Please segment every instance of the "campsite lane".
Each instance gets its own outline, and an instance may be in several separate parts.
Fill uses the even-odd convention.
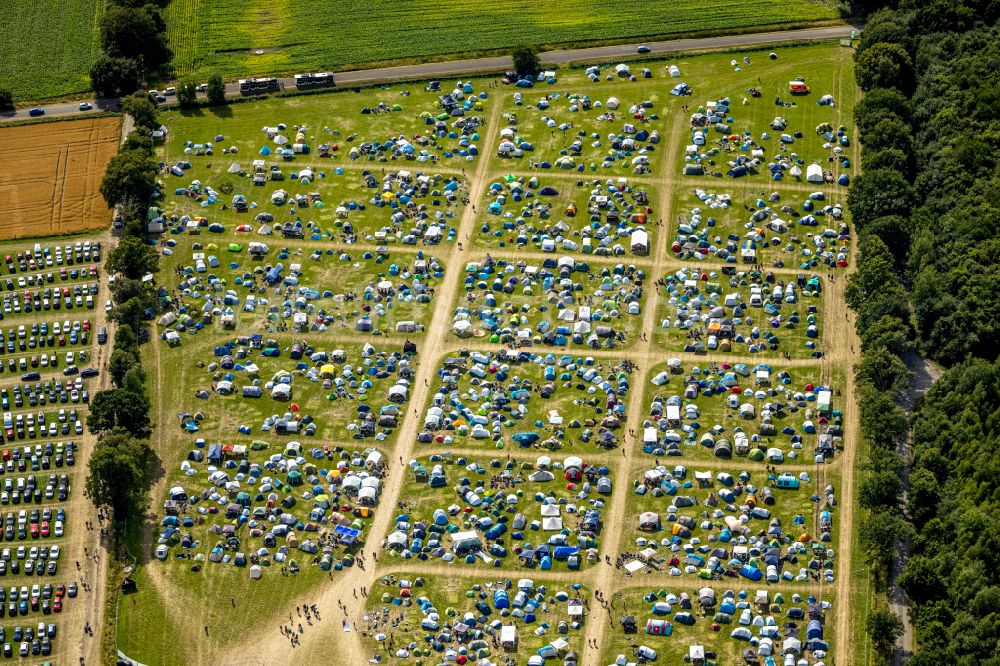
[[[686,51],[722,49],[804,41],[823,41],[850,37],[859,28],[849,25],[805,29],[686,39],[646,43],[651,49],[650,58],[669,53]],[[336,74],[338,86],[355,86],[370,85],[399,80],[457,76],[467,75],[471,72],[502,71],[510,68],[512,64],[510,56],[490,57],[351,71]],[[635,60],[637,44],[548,51],[539,55],[544,64],[567,64],[627,57]],[[79,110],[80,103],[89,101],[97,112],[104,109],[112,110],[118,107],[120,99],[88,99],[69,102],[61,102],[43,106],[46,117],[63,116],[85,116],[90,114]],[[29,117],[28,108],[22,108],[14,112],[0,116],[0,123],[23,120]],[[231,83],[226,86],[227,96],[239,96],[239,84]],[[294,78],[279,79],[286,88],[294,87]],[[172,100],[164,105],[173,105]]]

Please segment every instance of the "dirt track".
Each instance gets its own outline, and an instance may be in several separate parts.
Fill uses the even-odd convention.
[[[100,118],[95,119],[4,128],[0,128],[0,151],[5,157],[0,163],[0,239],[44,236],[107,228],[110,220],[110,212],[98,190],[107,163],[117,150],[120,136],[121,118]]]

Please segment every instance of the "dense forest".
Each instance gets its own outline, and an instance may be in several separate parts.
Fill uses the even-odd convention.
[[[848,199],[858,234],[859,266],[850,279],[847,296],[861,341],[862,360],[856,368],[861,430],[870,452],[862,467],[857,498],[864,510],[859,533],[878,586],[885,587],[900,543],[910,542],[910,555],[898,581],[911,598],[916,650],[910,663],[919,666],[1000,664],[1000,457],[996,444],[1000,431],[1000,298],[1000,32],[996,25],[1000,4],[995,0],[905,0],[896,7],[871,12],[856,55],[856,79],[865,94],[854,109],[862,151],[862,174],[855,180]],[[904,359],[915,351],[949,368],[908,417],[902,407],[909,375]],[[887,660],[899,628],[870,620],[868,627],[881,660]],[[904,444],[912,441],[909,487],[903,502]]]

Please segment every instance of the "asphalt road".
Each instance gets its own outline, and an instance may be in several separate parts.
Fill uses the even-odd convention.
[[[464,75],[471,72],[502,71],[512,68],[511,56],[490,57],[350,71],[336,74],[337,87],[368,85],[408,79],[423,79]],[[847,38],[857,29],[849,25],[794,30],[642,43],[649,47],[651,56],[683,51],[716,49],[804,41],[817,41]],[[549,51],[540,54],[542,63],[555,65],[623,58],[636,59],[638,44],[632,44]],[[96,110],[117,108],[119,100],[100,100],[89,99],[72,102],[63,102],[42,106],[45,117],[74,116],[86,117],[87,112],[80,110],[80,103],[87,102]],[[0,123],[31,117],[26,107],[13,113],[0,115]],[[227,84],[227,95],[239,95],[238,83]],[[289,77],[280,79],[281,84],[288,89],[294,87],[294,79]],[[175,103],[175,98],[168,97],[165,106]]]

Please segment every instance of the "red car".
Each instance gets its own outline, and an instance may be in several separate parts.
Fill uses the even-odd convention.
[[[82,330],[85,331],[90,331],[91,323],[90,325],[89,319],[85,319],[82,324]]]
[[[10,450],[8,449],[3,449],[2,454],[2,458],[4,462],[10,460],[11,456]]]
[[[30,536],[33,538],[38,538],[39,536],[39,527],[38,525],[33,523],[30,527]]]
[[[62,598],[58,596],[54,598],[52,604],[52,608],[53,612],[61,612],[62,608]]]
[[[50,527],[48,521],[43,521],[41,524],[41,537],[50,537]]]

